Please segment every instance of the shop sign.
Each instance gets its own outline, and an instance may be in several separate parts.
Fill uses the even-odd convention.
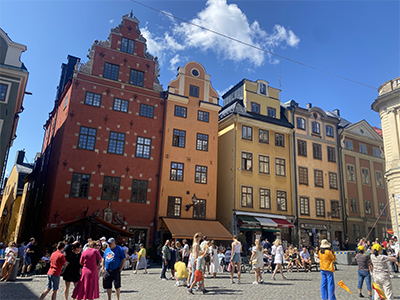
[[[313,224],[301,223],[300,226],[300,228],[307,229],[314,229],[314,228],[318,230],[327,230],[327,226],[322,224]]]

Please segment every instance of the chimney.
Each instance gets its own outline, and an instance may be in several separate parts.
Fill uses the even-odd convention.
[[[22,165],[24,160],[25,152],[26,151],[20,150],[18,151],[17,151],[15,160],[15,164],[19,164]]]
[[[308,110],[312,108],[312,103],[307,103],[306,105],[306,109],[308,109]]]
[[[334,114],[339,117],[340,117],[340,110],[338,109],[336,109],[332,111],[333,113]]]

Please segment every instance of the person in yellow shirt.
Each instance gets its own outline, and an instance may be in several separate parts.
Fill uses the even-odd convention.
[[[336,257],[330,249],[332,245],[325,239],[321,241],[319,254],[321,274],[321,296],[323,300],[336,300],[335,291],[334,271],[334,267],[333,262],[336,262]]]
[[[188,276],[188,273],[187,268],[184,262],[180,261],[179,261],[174,264],[175,273],[174,276],[176,281],[175,286],[179,286],[179,281],[182,280],[187,280]]]
[[[137,272],[139,269],[143,269],[145,270],[144,274],[147,274],[147,262],[146,253],[146,249],[145,249],[143,244],[140,244],[139,247],[140,247],[140,251],[138,253],[138,261],[136,265],[136,269],[134,273],[135,274],[137,274]]]

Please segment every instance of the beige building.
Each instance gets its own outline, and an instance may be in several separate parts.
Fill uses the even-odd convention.
[[[371,107],[374,111],[379,112],[381,120],[382,126],[386,162],[385,163],[385,177],[387,182],[388,194],[390,201],[390,214],[392,219],[393,229],[396,236],[400,236],[399,224],[400,202],[400,114],[400,77],[395,78],[395,79],[387,81],[378,88],[379,95],[372,104]]]

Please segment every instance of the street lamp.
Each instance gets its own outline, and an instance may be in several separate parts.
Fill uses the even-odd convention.
[[[189,211],[190,208],[195,205],[198,199],[197,198],[195,194],[194,194],[192,198],[192,202],[194,203],[185,206],[185,211]]]

